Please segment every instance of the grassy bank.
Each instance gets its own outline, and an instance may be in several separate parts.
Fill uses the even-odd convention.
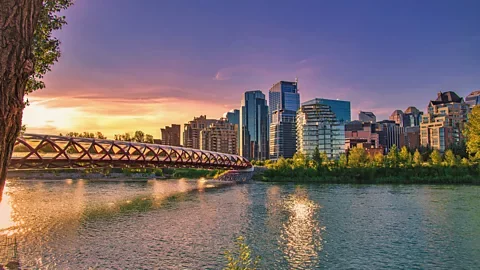
[[[168,179],[175,178],[173,179],[186,178],[215,178],[225,172],[222,170],[213,170],[189,168],[90,168],[88,169],[56,169],[34,170],[14,170],[8,173],[11,175],[17,176],[21,178],[52,177],[90,178],[117,178],[121,177],[134,178],[151,178]]]
[[[363,148],[353,148],[348,156],[342,155],[339,159],[331,160],[317,151],[311,158],[299,153],[295,154],[294,158],[288,159],[281,158],[276,161],[268,161],[263,164],[267,169],[263,172],[254,176],[254,179],[262,181],[289,182],[307,182],[330,183],[359,184],[480,184],[480,168],[477,159],[471,160],[454,155],[452,151],[447,151],[443,155],[434,150],[430,155],[424,158],[418,151],[411,153],[405,147],[399,152],[395,147],[385,156],[381,154],[373,156],[368,156]]]
[[[271,182],[307,182],[330,183],[355,184],[480,184],[480,176],[476,167],[436,167],[380,168],[370,167],[368,168],[340,168],[316,170],[311,168],[297,168],[289,170],[284,170],[268,169],[262,174],[256,175],[254,179],[257,180]]]

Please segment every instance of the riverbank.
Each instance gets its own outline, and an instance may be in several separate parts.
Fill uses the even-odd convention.
[[[317,169],[309,168],[284,168],[280,169],[274,168],[267,168],[261,173],[255,174],[253,180],[268,182],[300,182],[332,184],[461,184],[480,185],[480,175],[477,166],[462,166],[454,167],[432,166],[421,166],[413,167],[399,167],[395,168],[381,167],[367,167],[357,168],[353,167],[337,168],[321,168]]]
[[[12,179],[32,180],[45,179],[57,180],[72,179],[72,180],[85,179],[99,181],[106,181],[123,180],[128,179],[128,181],[144,181],[152,179],[160,180],[165,179],[196,178],[205,178],[214,179],[226,172],[222,170],[192,169],[193,168],[143,168],[139,169],[121,168],[100,168],[98,169],[57,169],[35,170],[12,170],[7,173],[7,178]]]

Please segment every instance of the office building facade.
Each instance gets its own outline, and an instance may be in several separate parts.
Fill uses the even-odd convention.
[[[268,159],[269,155],[268,132],[268,113],[269,113],[266,99],[264,94],[259,90],[245,92],[241,103],[240,118],[239,120],[240,124],[240,155],[251,160],[263,160]]]
[[[161,140],[164,145],[178,146],[182,145],[180,143],[180,125],[174,124],[170,125],[172,126],[164,126],[166,127],[161,129],[161,134],[162,138]]]
[[[375,131],[379,136],[379,145],[384,148],[386,153],[395,145],[398,149],[405,145],[404,134],[404,130],[399,124],[392,120],[382,120],[384,121],[377,122],[375,126]]]
[[[235,125],[237,132],[237,153],[240,153],[240,110],[236,109],[233,110],[229,112],[227,112],[225,116],[229,122],[230,123],[234,125]]]
[[[423,117],[420,127],[421,142],[422,146],[428,146],[443,152],[454,144],[459,144],[464,138],[462,132],[467,121],[469,109],[469,105],[464,102],[463,98],[459,97],[455,92],[450,91],[448,92],[439,92],[436,100],[432,100],[428,105],[427,112]]]
[[[270,122],[269,131],[269,155],[271,159],[278,159],[279,157],[292,158],[296,151],[296,113],[300,106],[300,97],[298,91],[298,82],[280,81],[272,86],[272,87],[269,91],[269,118]]]
[[[304,104],[308,105],[309,104],[319,104],[328,105],[330,108],[335,114],[338,121],[342,123],[347,123],[351,121],[351,106],[350,101],[334,100],[318,98],[302,103],[302,105]]]
[[[317,146],[320,152],[324,152],[328,158],[336,159],[343,153],[345,153],[345,125],[338,120],[335,114],[328,105],[312,102],[305,102],[301,107],[297,114],[296,120],[297,140],[297,151],[311,156]]]

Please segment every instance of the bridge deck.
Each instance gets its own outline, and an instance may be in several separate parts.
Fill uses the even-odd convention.
[[[25,134],[21,137],[17,138],[9,168],[14,169],[72,168],[109,167],[189,167],[235,169],[244,169],[253,167],[249,161],[241,156],[195,149],[153,144],[86,138],[68,137],[48,135],[30,134]]]

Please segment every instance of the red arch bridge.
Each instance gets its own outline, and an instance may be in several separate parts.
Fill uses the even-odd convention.
[[[236,155],[180,147],[143,143],[85,138],[32,134],[25,134],[21,137],[17,138],[10,163],[9,169],[34,169],[57,168],[81,168],[104,167],[177,167],[208,168],[239,170],[252,168],[251,164],[246,158]]]

